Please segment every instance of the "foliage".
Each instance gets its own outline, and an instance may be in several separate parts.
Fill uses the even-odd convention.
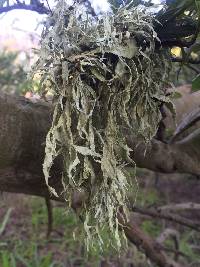
[[[144,220],[142,224],[142,228],[144,232],[149,234],[149,235],[153,237],[157,237],[160,234],[161,228],[159,223],[151,220]]]
[[[195,92],[199,90],[200,90],[200,74],[198,75],[197,76],[192,82],[192,91]]]
[[[54,219],[53,223],[54,229],[49,240],[46,240],[45,236],[45,230],[47,226],[47,215],[44,200],[36,197],[30,198],[22,197],[16,214],[10,219],[7,231],[5,231],[3,236],[1,236],[0,249],[0,267],[16,267],[20,266],[27,267],[47,267],[83,266],[87,266],[98,267],[101,260],[100,252],[91,249],[90,253],[86,253],[84,247],[84,243],[83,226],[81,221],[77,219],[77,217],[71,210],[67,215],[60,203],[54,203],[53,215]],[[106,250],[105,253],[106,256],[114,257],[116,253],[111,250]],[[23,202],[25,206],[25,211],[22,210]],[[12,199],[17,196],[11,196]]]
[[[12,211],[11,207],[10,209],[8,209],[6,213],[0,226],[0,237],[1,235],[4,231],[9,219],[10,215]]]
[[[27,71],[23,65],[23,64],[19,63],[18,60],[19,53],[17,52],[9,52],[5,50],[2,50],[0,54],[0,90],[3,91],[10,92],[23,93],[29,89],[30,89],[30,81],[27,80]]]
[[[186,254],[191,260],[189,261],[199,264],[200,262],[200,256],[198,252],[193,249],[191,244],[194,243],[192,244],[198,243],[198,238],[194,232],[187,232],[189,233],[184,233],[180,241],[180,251]]]
[[[148,266],[155,267],[155,264],[151,264],[137,249],[130,244],[126,253],[121,253],[119,257],[114,250],[107,250],[103,258],[98,251],[92,250],[87,255],[84,250],[83,241],[84,241],[83,228],[82,224],[72,212],[64,214],[63,204],[58,203],[54,203],[53,215],[54,219],[54,226],[49,241],[44,238],[47,220],[47,214],[43,199],[35,197],[16,196],[12,194],[9,201],[5,196],[1,203],[1,209],[4,205],[3,215],[10,205],[9,202],[21,203],[15,207],[15,214],[11,215],[6,229],[1,237],[0,248],[0,267],[17,267],[21,266],[40,267],[52,266],[57,267],[75,266],[94,267],[100,266],[101,260],[106,259],[114,264],[118,266],[125,267],[135,264],[137,266],[146,267]],[[195,253],[195,247],[198,249],[200,237],[196,232],[192,232],[185,229],[181,229],[180,234],[179,251],[183,253],[187,256],[185,260],[188,264],[199,261],[199,255],[198,250]],[[172,227],[172,223],[160,223],[156,218],[153,222],[143,217],[141,226],[144,232],[155,238],[167,227]],[[143,189],[147,196],[146,201],[151,204],[152,198],[151,189]],[[174,249],[174,243],[167,240],[165,244],[167,248]],[[75,228],[75,240],[72,234]],[[170,201],[174,196],[170,195]],[[156,203],[160,202],[158,197]],[[161,192],[159,188],[157,193]],[[165,199],[166,202],[166,194]]]
[[[49,254],[43,256],[39,256],[37,252],[37,248],[34,248],[34,254],[32,260],[29,260],[29,261],[22,256],[14,253],[9,253],[6,251],[5,250],[1,251],[0,256],[0,262],[2,267],[15,267],[19,266],[19,264],[25,267],[58,267],[62,266],[59,264],[59,266],[56,262],[52,262],[52,257],[51,253],[47,253]]]
[[[177,41],[177,45],[181,51],[181,53],[178,58],[180,63],[177,69],[175,64],[174,70],[178,73],[176,77],[180,78],[178,82],[180,83],[183,77],[179,77],[185,75],[186,82],[191,81],[190,73],[191,73],[197,76],[193,81],[193,90],[196,91],[200,89],[199,76],[200,71],[198,66],[200,62],[200,46],[199,42],[200,38],[199,34],[200,24],[200,0],[184,0],[182,1],[177,0],[173,1],[166,1],[166,7],[161,10],[156,16],[156,19],[160,22],[162,26],[161,28],[162,34],[166,34],[167,38],[171,37],[171,41],[176,40],[177,35],[181,33],[175,29],[177,24],[183,32],[183,34],[188,30],[188,34],[187,38],[180,38],[181,34]],[[190,27],[191,25],[195,26],[196,32],[190,34]],[[197,64],[197,66],[193,66],[192,64]],[[178,75],[181,73],[183,75]],[[168,29],[167,31],[164,29]],[[177,78],[176,81],[177,84]]]

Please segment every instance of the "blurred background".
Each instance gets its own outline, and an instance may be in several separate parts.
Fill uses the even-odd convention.
[[[82,224],[72,212],[67,213],[63,203],[52,202],[53,223],[50,237],[45,237],[48,230],[48,216],[47,207],[44,199],[22,195],[3,193],[0,196],[0,267],[73,267],[77,266],[126,267],[154,267],[147,258],[132,245],[129,245],[128,251],[117,254],[115,249],[106,251],[102,254],[98,251],[85,252]],[[0,90],[9,93],[20,95],[33,99],[40,98],[38,92],[39,86],[36,79],[32,85],[27,78],[27,74],[30,70],[33,63],[37,58],[37,52],[44,21],[46,16],[29,11],[15,10],[0,15]],[[200,186],[198,182],[198,178],[191,175],[167,175],[156,173],[142,169],[137,169],[137,177],[139,185],[139,190],[136,203],[142,207],[164,206],[172,203],[193,202],[200,203]],[[163,242],[174,259],[180,258],[182,262],[194,267],[200,267],[200,233],[166,220],[143,216],[135,215],[135,219],[146,234],[159,239],[166,229],[171,229],[174,235]],[[180,68],[180,64],[175,64],[172,80],[175,85],[190,83],[196,71],[192,69]],[[109,6],[106,0],[92,0],[92,6],[99,12],[104,12],[108,10]],[[200,220],[199,209],[191,212],[183,211],[185,216],[194,220]],[[177,48],[173,48],[173,53],[178,55],[182,52]],[[50,0],[49,4],[52,8],[55,3]],[[158,5],[162,1],[153,1]]]

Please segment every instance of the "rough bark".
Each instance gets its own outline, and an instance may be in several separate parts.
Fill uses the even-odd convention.
[[[185,267],[187,266],[180,265],[172,260],[164,253],[162,252],[163,248],[160,243],[154,240],[149,236],[145,234],[144,233],[135,223],[132,219],[131,221],[125,223],[121,216],[119,214],[119,219],[121,223],[124,227],[124,231],[129,241],[133,243],[139,250],[143,251],[148,258],[158,266],[161,267]]]
[[[2,191],[17,192],[44,196],[48,194],[43,177],[42,166],[44,156],[45,138],[51,124],[52,108],[50,104],[41,101],[36,103],[33,103],[22,97],[17,97],[4,94],[0,94],[0,188]],[[200,156],[200,136],[199,129],[195,132],[178,142],[171,144],[164,143],[154,139],[149,146],[145,146],[143,143],[139,143],[132,137],[130,133],[126,136],[129,145],[133,150],[131,155],[138,167],[146,168],[157,172],[170,173],[176,172],[183,173],[190,173],[196,175],[200,175],[200,166],[199,162]],[[58,158],[53,167],[51,182],[58,192],[62,189],[60,180],[62,169],[62,162]]]
[[[44,102],[39,102],[34,104],[28,100],[22,97],[17,97],[1,94],[0,97],[0,190],[4,191],[29,194],[41,196],[47,195],[48,191],[43,177],[42,164],[44,156],[45,140],[46,135],[51,123],[51,106]],[[51,179],[54,181],[54,185],[58,190],[59,184],[59,163],[56,163],[54,167],[54,172],[52,177],[58,176],[58,179]]]

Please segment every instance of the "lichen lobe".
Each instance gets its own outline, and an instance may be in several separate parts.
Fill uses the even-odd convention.
[[[112,237],[110,241],[115,240],[115,245],[120,249],[123,232],[119,233],[119,224],[117,216],[119,210],[123,209],[124,216],[128,217],[128,193],[133,186],[137,186],[135,180],[127,170],[127,165],[134,168],[135,164],[130,157],[131,149],[128,147],[124,133],[127,130],[147,143],[155,135],[161,117],[159,107],[162,102],[170,103],[169,99],[164,95],[163,89],[168,78],[169,66],[166,53],[163,49],[156,51],[155,44],[158,40],[153,28],[153,18],[144,8],[127,6],[119,8],[115,14],[104,14],[95,19],[91,17],[78,5],[70,9],[64,0],[59,0],[53,14],[46,23],[46,28],[43,33],[41,45],[40,57],[33,71],[41,73],[41,84],[43,92],[52,91],[56,100],[52,126],[47,135],[43,169],[46,182],[50,190],[54,195],[58,196],[57,192],[49,185],[50,171],[56,157],[62,154],[63,162],[63,195],[70,204],[74,192],[83,191],[87,193],[87,201],[82,205],[81,215],[85,219],[84,227],[87,234],[86,245],[93,246],[98,239],[99,246],[103,246],[102,229],[109,228],[109,232]],[[143,40],[142,44],[138,45],[138,35]]]

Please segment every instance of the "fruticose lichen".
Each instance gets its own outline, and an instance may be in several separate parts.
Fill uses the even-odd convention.
[[[122,208],[124,216],[128,218],[128,191],[136,181],[127,170],[126,165],[136,167],[130,156],[131,149],[127,145],[125,132],[131,132],[134,138],[139,138],[147,143],[156,133],[161,116],[160,111],[160,105],[164,102],[170,104],[163,91],[168,75],[169,66],[166,51],[155,47],[159,41],[153,27],[153,18],[145,8],[126,6],[119,8],[116,13],[103,14],[95,18],[87,14],[87,10],[75,3],[73,7],[68,5],[65,0],[59,0],[53,14],[48,19],[42,36],[40,56],[34,70],[40,73],[43,93],[50,91],[54,94],[55,107],[52,126],[47,135],[43,169],[46,181],[50,191],[57,197],[58,193],[49,185],[50,171],[56,157],[60,155],[63,160],[63,172],[62,177],[64,198],[71,203],[74,192],[78,191],[86,193],[87,197],[80,210],[86,232],[86,244],[92,245],[98,240],[100,245],[103,245],[101,230],[109,226],[110,235],[115,239],[117,248],[121,247],[121,240],[119,233],[119,224],[117,214]]]

